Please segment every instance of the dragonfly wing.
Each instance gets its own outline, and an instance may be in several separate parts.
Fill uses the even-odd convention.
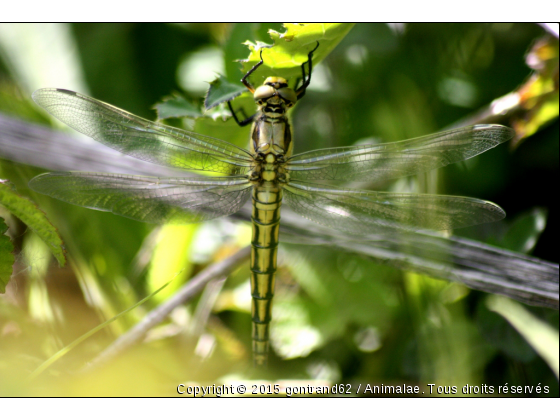
[[[150,121],[134,115],[111,105],[72,91],[48,88],[35,91],[32,99],[52,115],[76,130],[104,144],[125,154],[147,161],[166,166],[185,169],[210,171],[231,175],[246,174],[252,161],[249,152],[224,141]]]
[[[320,185],[298,182],[284,186],[284,197],[291,208],[300,215],[322,225],[353,233],[363,234],[382,228],[413,230],[423,229],[446,230],[499,220],[505,217],[505,212],[498,206],[490,202],[473,198],[453,196],[368,191],[324,188]]]
[[[323,149],[298,154],[289,159],[287,167],[291,179],[300,181],[325,180],[352,180],[377,181],[405,176],[438,168],[473,157],[512,138],[515,132],[510,128],[499,125],[476,125],[392,143]]]
[[[251,185],[245,177],[231,177],[169,178],[82,172],[53,172],[40,175],[30,181],[29,186],[33,190],[72,204],[94,209],[107,211],[136,220],[151,223],[193,223],[233,214],[240,209],[250,196]]]

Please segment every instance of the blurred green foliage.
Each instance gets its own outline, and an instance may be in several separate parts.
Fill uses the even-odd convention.
[[[29,386],[22,379],[65,344],[129,307],[172,278],[178,278],[158,299],[213,262],[249,241],[248,227],[222,220],[187,228],[187,235],[170,245],[169,238],[186,232],[165,230],[106,213],[79,208],[31,193],[25,185],[42,170],[1,160],[0,177],[12,180],[20,192],[36,200],[59,230],[69,254],[69,268],[59,269],[18,219],[7,220],[17,252],[14,278],[6,295],[0,297],[0,395],[174,395],[178,383],[196,382],[204,384],[256,378],[351,383],[408,383],[426,389],[428,382],[440,385],[549,385],[549,396],[558,396],[558,381],[547,364],[502,316],[488,308],[487,295],[454,284],[376,264],[362,257],[323,247],[282,244],[272,329],[273,352],[268,373],[251,371],[248,266],[233,273],[215,298],[204,295],[186,307],[177,309],[166,323],[150,332],[145,342],[94,373],[69,380],[65,373],[79,368],[157,305],[157,298],[127,314],[65,356]],[[519,87],[533,71],[525,65],[525,53],[546,32],[535,24],[358,24],[315,69],[309,91],[292,113],[297,153],[318,148],[352,145],[365,139],[400,140],[439,131]],[[64,32],[74,46],[75,74],[91,96],[147,118],[156,118],[151,108],[173,93],[193,106],[202,111],[204,92],[190,87],[213,80],[219,72],[235,83],[243,74],[235,59],[246,59],[250,52],[242,41],[271,43],[268,29],[284,32],[280,24],[73,24]],[[462,164],[440,170],[437,187],[439,193],[473,196],[496,202],[509,214],[504,222],[457,231],[458,235],[468,236],[557,262],[558,207],[549,183],[558,178],[558,121],[557,117],[513,151],[502,145]],[[29,100],[32,90],[45,86],[79,90],[75,84],[48,80],[46,68],[62,69],[62,59],[47,50],[41,59],[22,48],[10,50],[5,44],[10,27],[0,33],[0,111],[32,121],[46,121]],[[169,122],[246,147],[250,128],[239,129],[219,106],[208,114],[213,118]],[[558,330],[558,311],[525,307],[528,312]],[[193,326],[198,308],[208,305],[214,310],[201,329]],[[30,25],[16,30],[39,37],[45,26]],[[32,75],[24,75],[21,64],[38,58]],[[252,113],[251,100],[233,102]],[[187,251],[169,262],[169,249]]]
[[[15,216],[36,233],[49,248],[59,264],[63,267],[66,263],[65,252],[63,242],[56,229],[49,221],[43,212],[32,201],[25,197],[20,196],[11,184],[7,181],[0,181],[0,205]],[[0,290],[4,292],[3,285],[0,285]]]
[[[12,267],[14,263],[14,257],[13,252],[14,250],[13,245],[9,238],[5,234],[8,228],[3,219],[0,219],[0,292],[3,293],[5,292],[5,288],[9,281],[12,275]]]

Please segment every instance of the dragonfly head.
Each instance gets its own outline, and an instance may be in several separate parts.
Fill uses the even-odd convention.
[[[291,107],[297,102],[297,94],[293,89],[289,87],[286,79],[279,77],[269,77],[264,81],[263,85],[257,88],[254,93],[254,99],[259,106],[266,106],[266,104],[276,104],[274,105],[284,104],[287,109]]]

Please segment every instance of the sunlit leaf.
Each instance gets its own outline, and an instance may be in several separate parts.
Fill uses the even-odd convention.
[[[44,212],[37,207],[32,201],[16,193],[15,189],[7,180],[0,182],[0,204],[7,209],[25,223],[30,228],[38,234],[41,239],[45,242],[61,266],[64,266],[66,261],[63,242],[57,230],[48,220]]]
[[[337,23],[327,24],[323,23],[295,24],[285,23],[286,32],[282,33],[273,30],[269,31],[272,41],[272,46],[262,42],[254,43],[250,42],[246,43],[251,51],[248,60],[243,62],[243,69],[246,74],[261,58],[261,48],[263,64],[254,76],[257,81],[269,76],[279,76],[288,79],[294,77],[301,77],[301,64],[308,61],[308,53],[314,49],[319,41],[319,48],[313,53],[313,64],[316,65],[326,57],[355,25],[348,23]]]
[[[350,30],[354,24],[284,24],[286,32],[282,33],[272,30],[268,31],[273,41],[273,46],[261,42],[253,43],[248,41],[244,43],[250,48],[250,54],[247,60],[243,60],[243,74],[247,73],[253,66],[261,60],[261,51],[263,63],[251,77],[258,81],[270,76],[280,76],[288,79],[295,76],[300,78],[302,74],[301,64],[308,61],[308,54],[319,45],[313,56],[314,65],[318,64],[323,58],[329,54]],[[205,101],[205,108],[209,109],[223,102],[232,100],[247,90],[240,84],[232,84],[225,77],[221,76],[212,82]],[[261,84],[255,81],[256,85]]]
[[[272,27],[282,30],[282,24],[258,23],[237,23],[232,25],[229,36],[224,45],[224,63],[228,80],[238,83],[243,76],[242,66],[239,64],[239,60],[247,58],[247,48],[244,44],[247,40],[265,39],[269,39],[268,32]]]
[[[163,226],[158,235],[157,244],[153,251],[150,264],[147,275],[147,284],[148,290],[154,290],[159,288],[162,284],[172,278],[176,279],[173,285],[155,299],[159,302],[169,297],[183,284],[185,279],[191,275],[192,265],[189,252],[193,236],[197,229],[197,225],[187,224],[185,225],[167,225]]]

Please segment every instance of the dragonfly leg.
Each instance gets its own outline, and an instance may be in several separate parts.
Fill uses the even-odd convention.
[[[238,125],[242,127],[247,125],[253,122],[254,118],[257,114],[256,113],[249,117],[248,117],[241,121],[238,118],[231,104],[231,101],[228,101],[227,103],[232,115],[232,116]],[[246,115],[243,109],[241,109],[241,111],[246,117]]]
[[[261,47],[260,54],[260,61],[255,64],[244,76],[241,80],[241,81],[247,88],[251,93],[255,93],[255,88],[252,86],[248,80],[248,77],[259,67],[263,64],[262,52],[263,52],[262,48]]]
[[[260,54],[260,61],[255,64],[244,76],[241,80],[243,84],[251,93],[255,93],[255,88],[251,84],[248,79],[251,74],[255,71],[262,65],[264,61],[262,57],[262,53],[263,51],[261,47]],[[252,123],[256,114],[249,117],[246,117],[244,110],[240,110],[244,115],[245,119],[241,121],[237,116],[231,104],[231,101],[227,101],[228,105],[234,119],[238,125],[242,127]]]
[[[306,89],[309,85],[311,80],[312,66],[312,61],[313,53],[317,50],[319,46],[319,42],[317,40],[317,45],[308,55],[308,61],[303,63],[302,63],[301,67],[302,71],[302,77],[303,83],[301,87],[296,91],[297,97],[298,100],[302,98],[306,93]],[[308,69],[307,76],[305,69],[305,64],[308,64]]]

